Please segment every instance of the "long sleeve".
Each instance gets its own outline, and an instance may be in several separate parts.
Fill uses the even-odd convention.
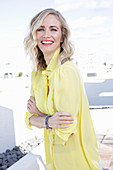
[[[34,115],[38,116],[36,115],[38,114],[33,114],[29,112],[26,112],[25,117],[25,122],[27,126],[27,128],[31,129],[32,130],[30,122],[30,118]],[[34,83],[35,73],[36,72],[32,71],[31,76],[31,88],[30,92],[32,97],[34,97],[34,93],[33,88],[34,84],[33,86]]]
[[[59,68],[57,72],[55,77],[54,88],[54,102],[56,110],[62,112],[67,112],[72,113],[72,117],[74,118],[74,123],[69,126],[68,128],[63,129],[57,128],[59,129],[55,129],[55,141],[56,143],[60,143],[64,145],[68,140],[69,136],[73,133],[76,133],[77,131],[77,127],[76,129],[78,122],[79,116],[80,98],[80,87],[79,74],[77,69],[75,65],[72,65],[68,63],[69,64],[65,64]]]

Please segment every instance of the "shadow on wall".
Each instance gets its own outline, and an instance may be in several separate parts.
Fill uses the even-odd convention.
[[[12,149],[15,145],[15,135],[14,124],[13,111],[11,109],[0,106],[0,153],[5,151],[7,149]]]
[[[98,106],[96,105],[100,106],[98,105],[102,106],[108,105],[112,106],[111,105],[113,106],[113,79],[105,79],[105,81],[101,82],[93,82],[95,83],[89,82],[85,82],[84,84],[85,88],[89,103],[90,106]]]

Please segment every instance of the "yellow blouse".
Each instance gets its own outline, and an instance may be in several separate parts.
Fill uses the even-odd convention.
[[[99,160],[99,156],[96,138],[90,114],[89,107],[86,95],[82,81],[77,66],[72,61],[68,61],[61,65],[58,64],[58,58],[60,50],[59,48],[55,53],[48,66],[46,70],[37,72],[33,71],[31,75],[31,95],[35,98],[38,109],[42,112],[49,115],[53,115],[57,112],[67,112],[72,113],[74,119],[74,123],[69,126],[68,128],[64,129],[57,128],[52,130],[52,131],[44,129],[45,149],[47,170],[99,170],[99,166],[98,162]],[[29,118],[33,115],[27,111],[25,121],[29,129],[31,129],[31,126],[29,122]],[[69,135],[74,134],[71,136]]]

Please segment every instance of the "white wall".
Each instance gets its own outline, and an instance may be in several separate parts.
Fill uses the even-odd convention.
[[[12,149],[15,145],[15,134],[14,125],[13,112],[12,110],[4,107],[0,106],[0,153],[5,151],[7,149]]]

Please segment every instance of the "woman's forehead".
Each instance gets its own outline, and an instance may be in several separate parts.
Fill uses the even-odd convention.
[[[50,24],[56,25],[60,25],[60,27],[62,23],[61,22],[58,16],[53,14],[49,14],[46,16],[45,17],[43,20],[41,25],[46,24],[50,23],[49,24],[52,23]]]

